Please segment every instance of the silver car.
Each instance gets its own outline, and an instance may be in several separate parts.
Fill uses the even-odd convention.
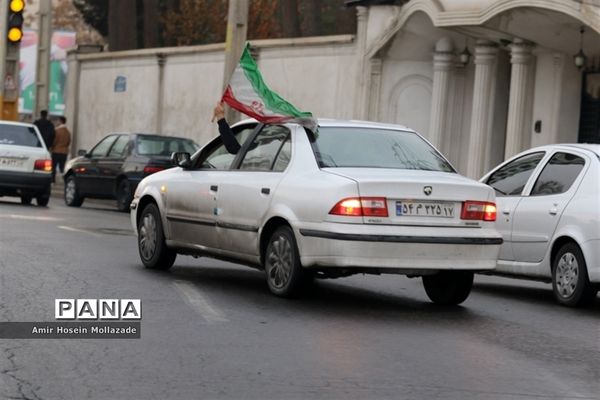
[[[480,180],[496,189],[498,206],[501,213],[496,224],[504,239],[499,256],[496,273],[517,277],[552,282],[554,295],[559,303],[568,306],[585,306],[594,302],[600,285],[600,146],[589,144],[558,144],[533,148],[511,158],[491,171]]]
[[[132,223],[138,234],[139,255],[147,268],[169,269],[178,254],[215,257],[265,269],[269,289],[276,295],[293,296],[313,277],[336,278],[357,274],[403,274],[413,277],[422,276],[427,296],[436,303],[457,304],[467,299],[472,286],[473,272],[494,269],[502,239],[495,227],[496,210],[494,191],[488,186],[460,176],[443,156],[419,134],[402,126],[352,121],[320,120],[316,135],[295,124],[267,125],[245,120],[232,128],[243,148],[235,155],[228,153],[218,136],[191,157],[185,153],[173,153],[173,160],[179,166],[144,178],[137,189],[131,207]]]

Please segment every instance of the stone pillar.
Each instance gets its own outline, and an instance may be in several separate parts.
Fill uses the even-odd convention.
[[[368,86],[367,97],[368,101],[366,119],[376,121],[380,119],[379,112],[380,95],[381,87],[382,68],[383,64],[381,58],[371,58],[369,61],[369,74],[367,88]]]
[[[494,84],[498,52],[498,48],[494,43],[483,40],[478,40],[475,49],[475,70],[473,100],[468,151],[467,176],[476,179],[480,177],[484,169],[486,154],[486,143],[491,140],[494,102]]]
[[[449,93],[451,75],[454,67],[454,48],[452,42],[449,38],[442,38],[437,42],[433,58],[433,69],[434,71],[429,133],[428,137],[431,143],[439,149],[444,151],[445,146],[444,142],[449,134],[446,121],[448,120],[447,116]]]
[[[75,158],[78,148],[81,144],[78,128],[79,89],[80,81],[80,75],[81,65],[76,52],[72,50],[67,54],[68,71],[65,92],[65,116],[67,119],[67,126],[71,133],[71,143],[70,156]]]
[[[532,98],[533,77],[531,64],[533,59],[532,53],[533,45],[520,39],[516,39],[511,46],[511,76],[506,138],[504,159],[509,158],[530,146],[531,126]]]
[[[370,75],[370,64],[366,58],[366,42],[368,22],[368,8],[361,6],[356,7],[357,13],[357,25],[356,44],[357,50],[356,55],[357,59],[356,61],[359,68],[357,68],[357,78],[356,93],[354,97],[354,118],[359,119],[366,119],[368,112],[369,90],[367,83]]]

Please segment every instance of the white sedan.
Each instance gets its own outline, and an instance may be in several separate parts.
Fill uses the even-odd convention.
[[[34,125],[23,123],[1,120],[0,125],[0,196],[18,196],[23,204],[30,204],[34,197],[39,206],[46,206],[50,198],[52,162],[50,155],[38,130]]]
[[[265,125],[245,120],[232,128],[243,148],[236,155],[228,154],[218,136],[191,157],[186,153],[173,153],[173,159],[178,166],[145,178],[138,186],[131,207],[132,223],[138,234],[139,255],[145,267],[164,269],[172,267],[177,253],[230,260],[264,269],[270,290],[276,295],[292,296],[312,277],[335,278],[361,273],[372,274],[394,273],[423,278],[426,293],[435,303],[458,304],[467,299],[472,286],[473,272],[494,269],[502,239],[494,224],[496,212],[494,191],[490,187],[459,175],[444,157],[417,133],[401,126],[351,121],[321,120],[316,136],[297,124]]]
[[[587,305],[595,300],[600,280],[600,145],[562,144],[534,148],[517,155],[494,169],[480,180],[496,190],[499,215],[496,224],[504,240],[499,256],[497,273],[552,282],[554,295],[559,303],[569,306]]]

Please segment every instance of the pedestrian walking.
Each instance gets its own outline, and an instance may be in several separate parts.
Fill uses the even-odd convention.
[[[54,183],[57,169],[60,168],[60,172],[63,174],[71,140],[71,134],[66,126],[66,118],[63,116],[59,116],[59,124],[56,128],[54,141],[50,150],[52,154],[52,180]]]
[[[55,129],[53,124],[48,118],[48,111],[43,109],[40,113],[40,118],[35,121],[34,124],[40,132],[45,143],[47,149],[51,148],[53,144],[55,135]]]

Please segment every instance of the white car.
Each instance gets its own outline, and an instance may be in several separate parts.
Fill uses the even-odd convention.
[[[30,124],[7,121],[0,121],[0,196],[15,196],[20,197],[23,204],[30,204],[34,197],[39,206],[46,206],[50,198],[52,163],[51,157],[38,130],[34,125]]]
[[[245,120],[233,128],[242,147],[237,155],[228,154],[218,136],[191,157],[185,153],[174,153],[179,166],[147,177],[138,185],[131,207],[132,224],[137,232],[140,257],[145,267],[165,269],[172,267],[177,253],[231,260],[264,269],[270,290],[276,295],[287,296],[295,294],[311,277],[336,278],[359,273],[376,274],[389,273],[422,276],[427,294],[433,302],[456,305],[466,299],[471,289],[474,271],[494,269],[502,238],[493,225],[496,215],[494,191],[490,187],[459,175],[444,157],[417,133],[403,127],[365,122],[322,120],[316,136],[297,124],[265,125]]]
[[[500,165],[483,177],[481,181],[496,189],[498,214],[496,225],[504,240],[500,252],[497,269],[497,273],[552,282],[554,295],[559,303],[570,306],[587,305],[595,300],[600,280],[600,145],[578,144],[562,144],[534,148],[519,154]]]

